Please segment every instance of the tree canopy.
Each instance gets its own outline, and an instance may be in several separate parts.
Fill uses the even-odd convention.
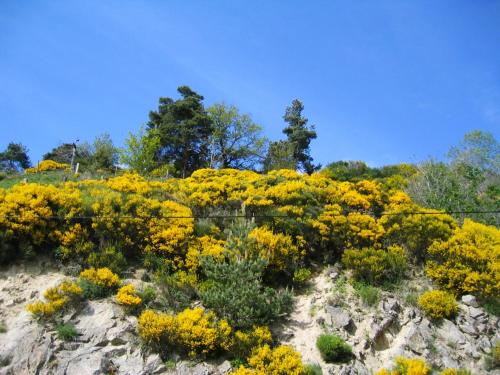
[[[317,136],[314,126],[307,126],[308,119],[303,116],[302,113],[304,106],[300,100],[295,99],[290,106],[286,108],[285,114],[283,117],[288,126],[283,129],[283,133],[287,136],[288,141],[293,145],[294,157],[297,162],[297,167],[309,174],[319,169],[322,166],[313,164],[313,159],[310,155],[310,142],[317,137]]]
[[[7,147],[6,150],[0,153],[0,170],[9,172],[14,171],[18,171],[22,169],[30,168],[31,164],[28,154],[28,150],[25,146],[20,143],[10,142]]]
[[[209,139],[212,132],[211,120],[206,111],[203,104],[203,97],[192,90],[187,86],[180,86],[177,90],[182,97],[176,100],[166,97],[160,97],[158,110],[149,112],[148,129],[157,131],[160,139],[160,147],[157,157],[159,162],[173,165],[180,175],[184,177],[200,168],[209,166]]]
[[[223,103],[217,103],[208,108],[208,113],[212,123],[212,132],[210,140],[210,167],[220,168],[255,169],[256,165],[262,162],[267,139],[261,135],[262,127],[254,122],[248,114],[240,114],[238,109],[234,106],[229,106]]]

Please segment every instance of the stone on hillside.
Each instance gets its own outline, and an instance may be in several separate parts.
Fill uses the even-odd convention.
[[[423,328],[414,324],[410,326],[404,337],[404,346],[409,350],[417,354],[422,355],[427,348],[427,341],[429,338],[426,331],[422,329]]]
[[[329,374],[342,375],[371,375],[371,373],[360,361],[354,360],[352,363],[343,365],[339,368],[341,369],[331,368],[329,370]]]
[[[473,319],[477,319],[483,316],[485,316],[485,312],[482,309],[474,307],[469,307],[469,314]]]
[[[327,306],[325,309],[329,317],[331,325],[338,328],[342,328],[349,331],[354,327],[354,323],[349,315],[342,308],[330,306]]]
[[[477,307],[479,306],[477,302],[476,297],[472,295],[463,295],[461,299],[464,304],[468,306]]]
[[[381,303],[381,307],[383,311],[388,312],[394,312],[396,313],[400,311],[400,305],[396,298],[388,297],[390,298],[384,299]]]
[[[464,321],[464,322],[459,323],[459,327],[462,332],[471,336],[476,337],[478,336],[478,332],[474,325],[472,323],[468,321]]]
[[[222,364],[218,366],[218,370],[221,375],[229,374],[231,372],[232,368],[231,363],[227,360],[222,363]]]
[[[438,329],[438,334],[442,337],[448,342],[454,345],[461,345],[466,342],[466,338],[463,333],[459,330],[455,324],[449,320],[443,319]]]

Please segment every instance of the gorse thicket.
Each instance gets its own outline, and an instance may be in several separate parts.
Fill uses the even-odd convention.
[[[311,263],[341,261],[357,281],[376,285],[395,283],[402,279],[408,266],[424,267],[428,276],[446,291],[426,295],[419,300],[422,308],[435,318],[454,315],[454,298],[466,293],[475,293],[481,303],[500,294],[500,231],[496,228],[466,220],[461,227],[450,215],[419,207],[403,192],[377,181],[339,182],[319,172],[308,175],[291,170],[272,171],[267,174],[231,169],[199,169],[187,178],[149,181],[137,174],[127,173],[105,180],[80,180],[51,185],[27,183],[0,190],[0,262],[5,264],[18,259],[43,254],[54,256],[61,264],[83,267],[77,284],[62,284],[29,309],[35,315],[46,318],[55,315],[80,297],[101,298],[116,293],[115,300],[129,312],[138,315],[138,331],[142,340],[163,354],[176,350],[192,357],[228,353],[243,364],[235,374],[301,374],[304,368],[299,354],[287,346],[274,346],[267,326],[289,313],[293,307],[290,287],[302,283],[307,277]],[[129,265],[136,266],[142,264],[148,269],[156,288],[151,297],[131,285],[122,285],[120,280]],[[200,301],[203,307],[193,307],[193,300]],[[146,299],[155,300],[146,306]]]
[[[344,262],[349,267],[356,268],[355,274],[368,281],[381,282],[383,278],[397,278],[408,262],[426,263],[429,276],[437,280],[439,284],[457,294],[482,290],[487,295],[498,294],[499,282],[498,277],[499,230],[466,220],[462,228],[447,214],[420,215],[424,210],[413,203],[406,194],[373,181],[337,182],[322,174],[302,175],[289,169],[260,174],[249,171],[200,169],[187,178],[162,181],[148,181],[137,174],[125,174],[106,180],[86,180],[62,183],[58,185],[18,184],[7,190],[0,190],[0,260],[5,263],[19,257],[50,251],[62,261],[76,261],[91,266],[88,260],[97,259],[111,245],[128,260],[156,257],[172,272],[186,272],[197,280],[200,273],[200,257],[211,257],[220,262],[235,248],[226,244],[232,221],[217,216],[240,214],[242,206],[246,216],[256,222],[248,232],[243,257],[256,257],[266,260],[266,273],[291,276],[311,258],[340,259],[345,251]],[[211,233],[195,234],[195,216],[213,216],[210,222]],[[389,265],[383,270],[370,270],[370,258],[376,263]],[[356,261],[358,252],[367,256]]]

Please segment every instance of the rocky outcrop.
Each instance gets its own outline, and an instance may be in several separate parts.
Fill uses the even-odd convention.
[[[453,320],[431,321],[425,317],[419,309],[405,303],[403,298],[394,293],[383,292],[379,304],[372,307],[363,305],[349,285],[336,286],[336,280],[340,274],[337,267],[326,271],[315,279],[316,288],[312,294],[298,297],[297,308],[314,313],[314,315],[298,312],[294,314],[294,323],[287,328],[288,337],[285,341],[295,346],[303,355],[305,362],[320,363],[324,373],[337,374],[369,374],[390,365],[395,357],[399,356],[423,358],[431,365],[437,368],[466,368],[474,374],[500,374],[500,370],[486,370],[485,360],[491,351],[492,345],[500,339],[499,320],[482,309],[473,295],[464,296],[459,303],[459,315]],[[347,364],[328,364],[323,362],[315,346],[315,336],[324,332],[334,333],[344,338],[352,347],[355,359]],[[331,281],[325,283],[325,278]]]
[[[395,293],[384,292],[378,306],[363,306],[349,285],[336,288],[331,278],[338,278],[340,270],[335,267],[314,278],[314,289],[311,293],[297,296],[296,307],[289,320],[279,329],[275,328],[276,339],[291,345],[302,354],[305,363],[320,363],[324,374],[367,375],[391,363],[396,356],[421,357],[436,368],[466,368],[476,375],[486,373],[484,360],[500,337],[500,320],[483,310],[473,296],[464,296],[459,303],[459,314],[454,320],[430,321],[416,308],[408,305]],[[111,298],[83,303],[79,309],[62,317],[62,322],[74,324],[79,336],[71,341],[59,341],[53,324],[36,322],[26,311],[26,304],[41,296],[44,290],[59,283],[65,276],[55,271],[39,274],[15,271],[0,276],[0,322],[5,322],[6,332],[0,334],[0,375],[47,374],[55,375],[120,374],[139,374],[224,375],[232,370],[228,361],[194,363],[178,360],[167,365],[157,354],[143,351],[136,332],[137,318],[126,314]],[[323,332],[332,332],[341,336],[352,346],[354,355],[350,362],[342,364],[325,364],[315,345],[316,338]],[[493,370],[488,374],[500,374],[500,370]]]

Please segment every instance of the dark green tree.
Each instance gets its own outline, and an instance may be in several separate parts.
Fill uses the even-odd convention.
[[[263,168],[265,172],[273,170],[286,169],[296,169],[297,165],[297,160],[294,155],[294,146],[291,142],[280,140],[282,141],[271,142],[269,146],[267,154],[263,162]]]
[[[317,136],[314,126],[307,126],[308,119],[303,116],[302,113],[304,106],[300,100],[296,99],[292,101],[291,106],[287,107],[284,117],[283,117],[288,126],[282,130],[287,137],[288,141],[294,146],[294,156],[297,162],[297,167],[309,174],[319,169],[322,166],[313,164],[313,159],[310,155],[310,141],[318,137]]]
[[[209,165],[209,138],[212,132],[211,120],[206,111],[202,102],[204,98],[186,86],[182,86],[177,89],[181,96],[178,100],[163,97],[159,99],[159,106],[157,111],[150,111],[147,127],[158,132],[160,139],[160,146],[157,160],[164,163],[173,164],[175,168],[182,177],[188,176],[195,170]]]
[[[43,160],[51,160],[55,161],[59,163],[71,164],[71,160],[74,147],[72,143],[62,143],[43,155]],[[76,153],[74,162],[80,164],[80,168],[86,169],[91,163],[91,151],[90,146],[86,143],[76,146]]]
[[[248,114],[240,114],[238,110],[235,106],[229,106],[223,103],[217,103],[208,108],[208,113],[211,119],[213,128],[210,143],[210,163],[211,167],[221,168],[254,169],[257,164],[261,163],[264,157],[264,150],[267,142],[266,138],[261,135],[262,127],[255,123]]]
[[[13,172],[30,167],[31,163],[28,155],[28,151],[26,147],[20,143],[10,142],[7,147],[6,150],[0,153],[0,170],[8,171],[9,172]]]
[[[114,145],[110,136],[107,132],[101,135],[96,137],[93,143],[89,148],[90,156],[91,161],[90,162],[92,170],[103,170],[110,171],[114,170],[118,162],[119,155],[118,150]]]

